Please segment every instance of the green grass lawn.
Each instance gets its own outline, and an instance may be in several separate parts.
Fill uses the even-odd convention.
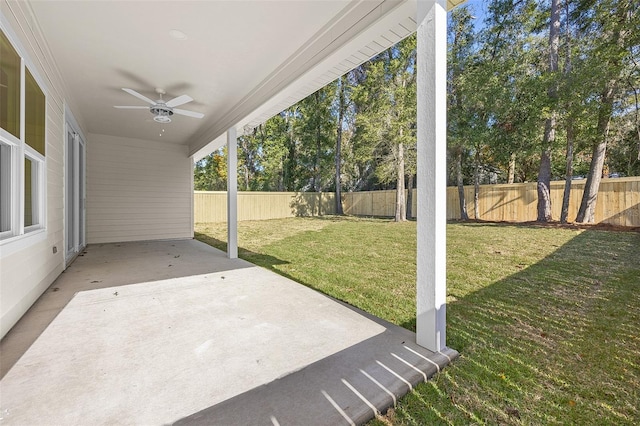
[[[489,424],[640,424],[640,233],[468,223],[447,225],[447,277],[448,281],[447,344],[461,353],[460,358],[429,382],[416,387],[385,415],[370,425]],[[329,217],[288,219],[239,223],[239,256],[407,328],[415,331],[415,222],[398,224],[384,220]],[[196,238],[225,250],[226,224],[197,224]]]

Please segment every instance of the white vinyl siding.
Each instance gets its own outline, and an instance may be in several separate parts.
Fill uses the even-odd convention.
[[[46,94],[46,143],[45,147],[46,161],[41,163],[43,167],[42,181],[44,185],[44,205],[40,206],[45,225],[46,231],[35,231],[21,236],[19,241],[0,246],[0,337],[4,336],[63,270],[64,266],[63,205],[63,157],[64,153],[63,126],[64,120],[63,107],[64,91],[52,57],[46,49],[46,43],[40,36],[40,32],[33,24],[28,5],[21,2],[7,2],[0,0],[3,15],[2,28],[25,61],[25,66],[40,79],[39,83]]]
[[[188,147],[180,145],[94,134],[89,134],[87,144],[87,233],[88,243],[122,242],[126,241],[192,238],[192,201],[191,160],[187,155]]]

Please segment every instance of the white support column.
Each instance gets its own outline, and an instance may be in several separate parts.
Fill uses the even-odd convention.
[[[227,235],[227,258],[234,259],[238,257],[237,226],[237,135],[235,127],[227,130],[227,172],[228,176],[227,181],[227,226],[228,230]]]
[[[446,34],[446,0],[417,0],[417,9],[417,195],[417,321],[416,328],[418,344],[432,351],[441,351],[446,345],[446,51],[447,47]]]

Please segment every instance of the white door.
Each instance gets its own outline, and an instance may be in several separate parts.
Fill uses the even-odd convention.
[[[65,175],[65,213],[66,235],[66,246],[65,257],[68,265],[86,245],[85,236],[85,144],[80,135],[73,127],[70,123],[67,123],[66,142]]]

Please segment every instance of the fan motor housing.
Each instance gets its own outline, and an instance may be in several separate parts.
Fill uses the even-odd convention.
[[[173,109],[165,105],[155,104],[157,105],[154,105],[149,108],[151,113],[155,115],[170,116],[174,114]]]
[[[149,108],[150,112],[154,115],[154,121],[162,123],[166,123],[171,122],[171,117],[174,113],[171,107],[169,107],[163,104],[156,104]]]

